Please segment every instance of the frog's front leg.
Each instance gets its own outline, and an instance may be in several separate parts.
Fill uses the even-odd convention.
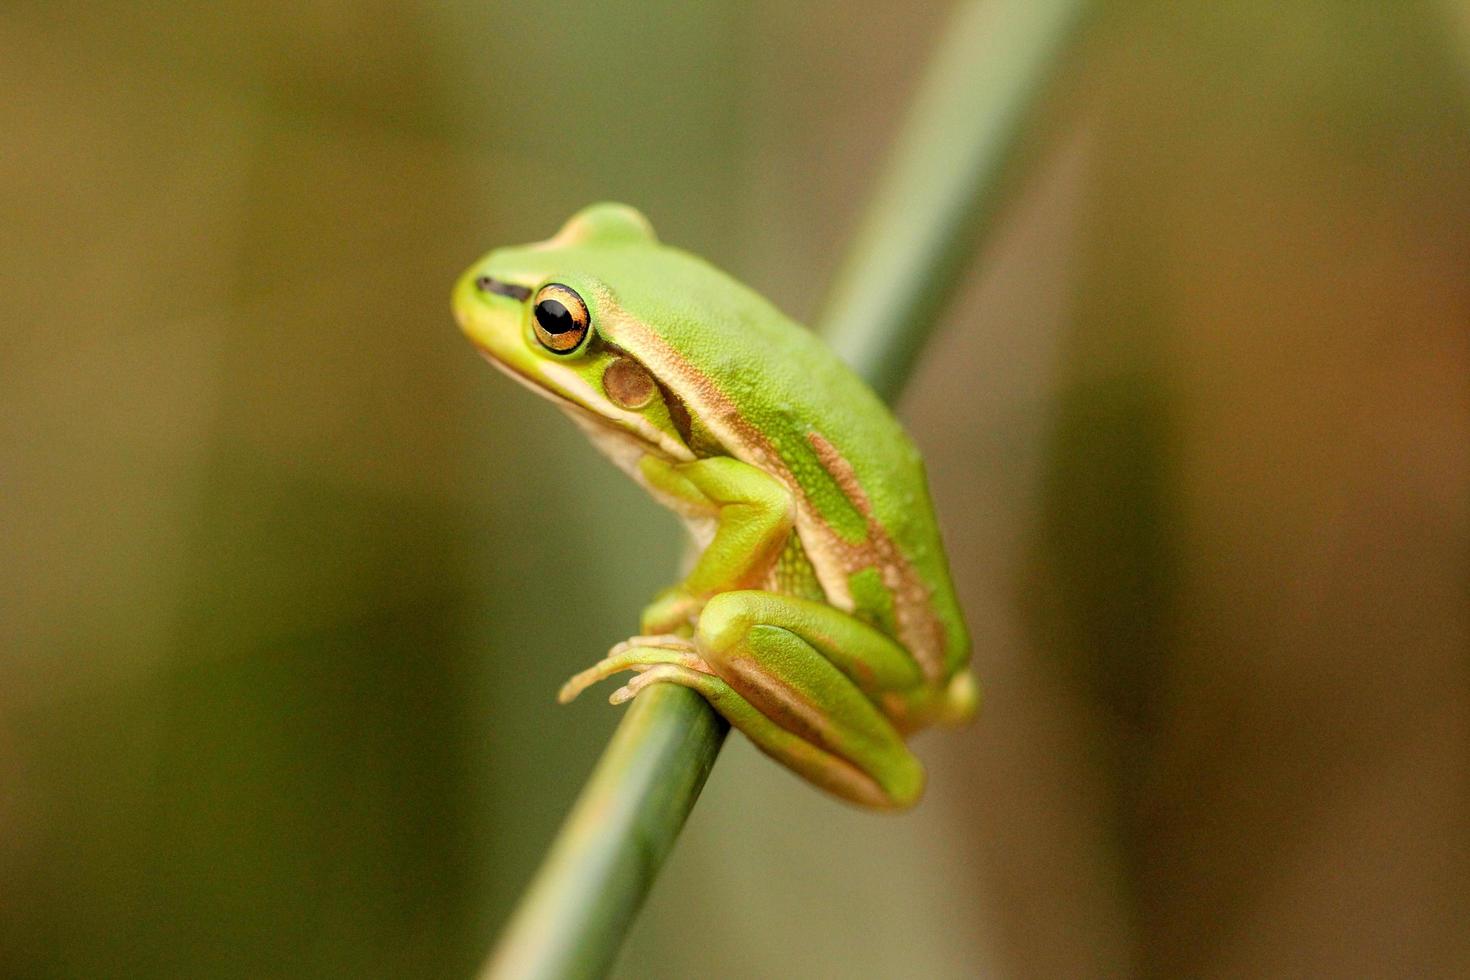
[[[706,600],[721,592],[759,586],[777,560],[792,531],[795,513],[790,491],[774,477],[756,467],[730,457],[714,457],[676,464],[650,455],[640,461],[639,476],[649,489],[683,515],[714,521],[714,534],[683,581],[660,594],[643,612],[640,628],[647,635],[689,630]]]
[[[827,790],[858,803],[881,808],[901,808],[915,803],[923,790],[923,768],[873,699],[923,689],[918,666],[900,646],[863,622],[824,604],[757,590],[743,590],[716,595],[704,607],[691,641],[674,636],[636,638],[614,649],[606,660],[570,681],[561,696],[566,701],[594,682],[625,669],[640,673],[612,696],[615,703],[626,700],[651,683],[670,682],[693,688],[766,753]]]

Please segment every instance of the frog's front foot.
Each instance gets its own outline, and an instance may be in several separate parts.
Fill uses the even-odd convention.
[[[568,703],[590,686],[623,671],[630,670],[641,673],[657,666],[670,666],[708,674],[711,670],[698,655],[692,640],[672,634],[638,635],[615,645],[603,660],[570,678],[559,691],[558,700],[562,703]],[[611,703],[618,704],[632,697],[637,689],[630,685],[616,690],[610,698]]]

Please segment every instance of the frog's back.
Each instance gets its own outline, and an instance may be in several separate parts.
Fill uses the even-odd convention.
[[[628,325],[608,324],[611,339],[642,356],[659,356],[647,346],[666,345],[670,361],[684,367],[686,377],[662,364],[657,372],[679,397],[689,401],[725,451],[782,478],[797,499],[797,530],[801,546],[828,601],[858,614],[910,648],[932,679],[949,678],[968,660],[969,642],[953,589],[919,452],[884,404],[817,336],[783,315],[763,297],[695,257],[668,247],[626,257],[639,267],[613,282],[661,282],[660,289],[618,291],[616,301],[630,314]],[[616,336],[638,324],[656,324],[656,336]]]

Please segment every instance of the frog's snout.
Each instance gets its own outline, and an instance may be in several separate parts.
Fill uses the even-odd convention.
[[[479,270],[481,265],[465,271],[456,283],[452,293],[452,311],[462,331],[473,339],[484,330],[479,321],[493,315],[491,307],[504,301],[497,297],[504,297],[523,302],[529,295],[529,289],[491,276]]]

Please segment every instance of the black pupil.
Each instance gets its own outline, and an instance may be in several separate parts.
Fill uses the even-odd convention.
[[[539,302],[535,309],[535,315],[538,323],[548,334],[559,335],[578,329],[572,315],[568,308],[559,300],[548,298]]]

